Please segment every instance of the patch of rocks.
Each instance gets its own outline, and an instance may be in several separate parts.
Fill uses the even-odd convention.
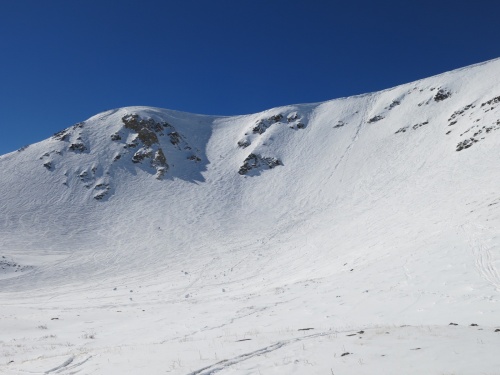
[[[446,89],[440,88],[433,98],[435,100],[433,101],[439,102],[447,99],[451,97],[451,95],[452,95],[450,91]]]
[[[380,115],[377,115],[373,117],[368,120],[367,123],[369,123],[369,124],[377,122],[383,119],[384,119],[384,117]]]
[[[252,144],[252,140],[250,138],[263,135],[268,129],[275,125],[287,125],[291,129],[298,130],[307,128],[307,123],[304,121],[299,113],[294,111],[287,114],[279,113],[271,116],[267,118],[262,118],[257,120],[250,130],[245,133],[245,138],[240,139],[237,143],[238,148],[246,148]]]
[[[241,175],[245,175],[249,172],[253,170],[273,169],[277,166],[282,166],[283,164],[279,159],[272,157],[268,157],[262,156],[258,154],[251,153],[244,161],[238,172]]]
[[[16,272],[14,273],[26,271],[35,268],[32,266],[26,265],[22,265],[14,261],[9,259],[5,256],[0,256],[0,271],[7,272]]]

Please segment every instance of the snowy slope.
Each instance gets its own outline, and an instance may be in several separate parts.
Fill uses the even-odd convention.
[[[500,152],[500,60],[494,60],[376,93],[319,103],[280,107],[256,114],[233,117],[205,116],[147,107],[128,107],[102,113],[62,131],[46,140],[0,158],[0,373],[159,374],[375,374],[498,374],[500,329],[500,201],[498,164]]]

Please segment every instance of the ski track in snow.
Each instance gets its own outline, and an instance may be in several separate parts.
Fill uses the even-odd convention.
[[[44,371],[36,371],[20,370],[12,372],[8,372],[8,374],[15,374],[38,375],[60,374],[67,375],[71,375],[79,373],[82,369],[81,367],[89,361],[92,357],[91,355],[83,356],[83,358],[77,358],[81,355],[71,356],[62,363],[48,370]],[[44,359],[51,359],[49,356]]]
[[[486,228],[469,223],[462,226],[462,230],[466,233],[471,250],[474,257],[476,267],[482,278],[490,284],[498,291],[500,291],[500,274],[495,265],[495,260],[492,253],[490,245],[485,244],[482,238],[487,237],[485,236]]]
[[[348,146],[342,154],[338,162],[334,167],[332,174],[335,173],[341,163],[346,159],[347,159],[356,142],[359,138],[362,129],[366,123],[367,119],[367,115],[372,108],[374,99],[371,96],[366,105],[365,104],[364,110],[362,115],[359,119],[359,124],[357,125],[355,133],[351,141]],[[340,182],[342,182],[344,178],[345,169],[344,169],[340,178]]]
[[[186,375],[211,375],[221,371],[226,370],[233,366],[250,359],[254,357],[261,356],[274,351],[281,349],[281,348],[290,344],[331,334],[339,332],[326,332],[309,335],[299,338],[281,341],[257,350],[237,356],[233,358],[225,360],[220,361],[214,364],[195,371]]]
[[[74,361],[74,357],[72,357],[68,359],[60,365],[53,368],[45,372],[45,374],[55,373],[59,373],[68,368],[69,365]]]
[[[75,357],[71,357],[64,362],[60,365],[53,368],[45,372],[44,374],[50,374],[54,373],[59,374],[75,374],[79,372],[79,367],[83,365],[87,362],[93,357],[91,356],[87,356],[87,357],[78,362],[75,361]]]

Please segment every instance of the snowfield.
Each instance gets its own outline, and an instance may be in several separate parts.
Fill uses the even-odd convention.
[[[46,140],[0,157],[0,374],[334,374],[500,374],[500,58],[376,93],[312,104],[293,105],[244,116],[228,117],[206,116],[148,107],[127,107],[102,113],[60,132]]]

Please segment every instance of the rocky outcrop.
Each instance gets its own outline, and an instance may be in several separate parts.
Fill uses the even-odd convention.
[[[280,113],[264,118],[258,119],[252,127],[252,128],[245,133],[245,137],[241,139],[237,142],[238,147],[245,148],[251,145],[253,141],[258,139],[269,129],[274,126],[284,126],[288,125],[289,128],[297,130],[307,128],[307,123],[297,111],[294,111],[287,114]]]
[[[283,164],[279,159],[272,157],[266,157],[256,154],[252,153],[244,160],[243,164],[240,168],[238,173],[241,175],[245,175],[249,172],[253,170],[257,170],[272,169]]]
[[[439,102],[449,98],[450,96],[451,98],[451,92],[446,89],[444,89],[440,88],[434,97],[434,101]]]
[[[174,146],[180,144],[181,136],[175,130],[173,126],[166,122],[158,122],[152,119],[142,119],[136,114],[130,114],[123,117],[122,120],[125,129],[128,129],[134,133],[133,141],[125,144],[124,148],[128,149],[133,148],[140,147],[133,155],[131,159],[133,163],[137,164],[147,162],[156,170],[155,175],[157,179],[162,179],[169,168],[165,154],[160,143],[159,138],[165,136],[166,129],[170,130],[167,135]],[[117,140],[121,140],[122,136],[118,133],[112,134],[112,139]],[[115,161],[121,158],[119,155],[116,155]]]
[[[384,117],[380,115],[376,115],[378,116],[375,116],[371,118],[367,121],[369,124],[377,122],[383,119]]]

